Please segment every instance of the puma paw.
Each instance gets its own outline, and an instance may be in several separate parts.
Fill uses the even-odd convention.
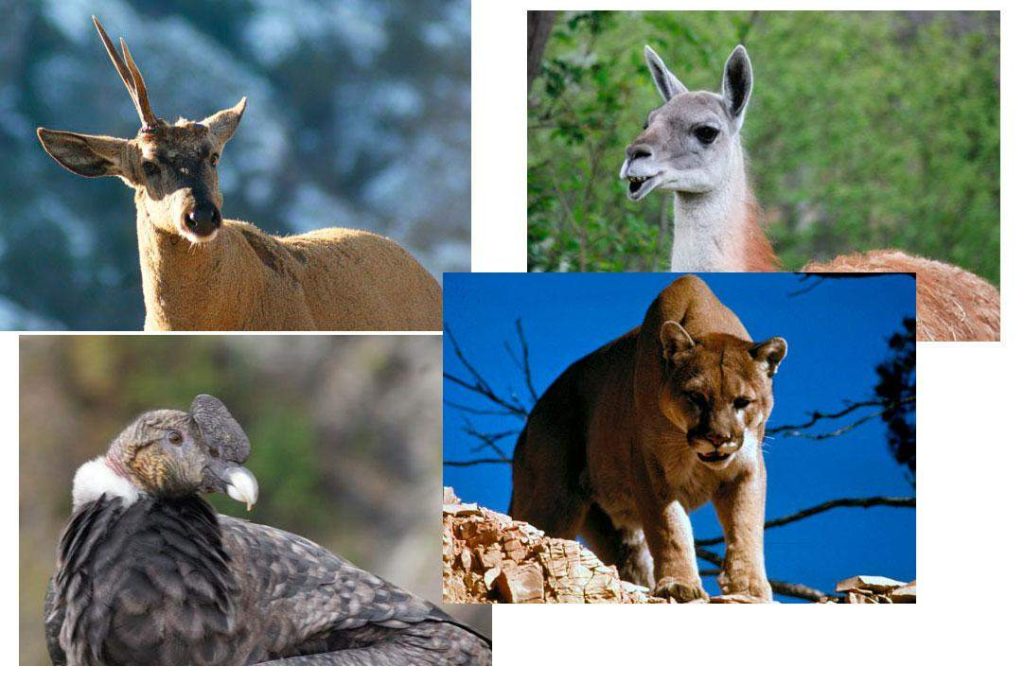
[[[735,594],[748,596],[765,601],[771,601],[773,597],[772,590],[768,581],[764,578],[756,575],[752,576],[744,575],[737,576],[725,574],[718,579],[723,594]]]
[[[704,590],[699,579],[690,580],[674,577],[663,577],[657,583],[653,592],[653,596],[667,599],[672,602],[684,603],[699,600],[707,601],[708,595]]]

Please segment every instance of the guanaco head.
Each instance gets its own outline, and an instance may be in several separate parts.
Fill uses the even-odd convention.
[[[120,56],[99,21],[93,16],[93,21],[110,58],[126,87],[140,117],[142,126],[135,138],[127,139],[37,128],[37,134],[45,150],[66,169],[86,177],[117,176],[136,191],[138,210],[145,212],[151,224],[158,230],[179,234],[194,242],[213,240],[222,222],[221,211],[222,200],[216,167],[223,149],[236,130],[246,106],[245,98],[232,108],[220,111],[198,122],[181,119],[171,125],[153,113],[142,76],[124,40],[119,40],[124,57]]]
[[[694,194],[707,193],[721,186],[742,160],[739,136],[753,84],[752,67],[745,48],[741,44],[734,49],[725,66],[720,92],[689,91],[675,75],[669,71],[653,49],[645,46],[645,57],[656,87],[665,102],[649,113],[642,133],[627,147],[625,161],[620,172],[620,178],[628,182],[627,196],[637,202],[655,189]]]

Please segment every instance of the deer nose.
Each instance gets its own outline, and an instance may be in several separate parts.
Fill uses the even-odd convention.
[[[190,211],[186,212],[183,220],[186,227],[189,231],[199,236],[204,237],[208,236],[221,226],[222,220],[220,212],[215,205],[210,204],[208,205],[200,205]]]
[[[642,144],[634,144],[629,146],[626,151],[627,158],[631,161],[633,161],[644,158],[651,157],[653,153],[653,151],[650,145],[641,143]]]

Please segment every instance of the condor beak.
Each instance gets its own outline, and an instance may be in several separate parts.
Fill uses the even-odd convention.
[[[246,504],[247,510],[251,510],[258,500],[258,483],[254,475],[246,468],[239,466],[233,466],[224,471],[223,478],[226,486],[225,493],[233,499]]]

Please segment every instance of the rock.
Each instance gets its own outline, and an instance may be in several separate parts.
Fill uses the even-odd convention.
[[[512,603],[540,603],[544,601],[544,574],[539,564],[531,563],[526,565],[512,567],[502,571],[498,575],[495,584],[500,595],[505,602]]]
[[[893,589],[903,586],[902,582],[885,577],[860,575],[843,580],[836,585],[836,592],[848,592],[852,590],[866,590],[873,593],[885,593]]]
[[[916,603],[916,580],[901,587],[896,588],[889,593],[888,596],[892,601],[894,603]]]
[[[443,601],[447,603],[487,603],[499,601],[521,603],[548,602],[571,603],[665,603],[663,599],[652,597],[647,589],[621,581],[616,567],[603,564],[595,555],[575,541],[548,537],[535,527],[474,504],[464,504],[450,488],[446,488],[442,512],[443,522],[442,542],[443,552]]]

